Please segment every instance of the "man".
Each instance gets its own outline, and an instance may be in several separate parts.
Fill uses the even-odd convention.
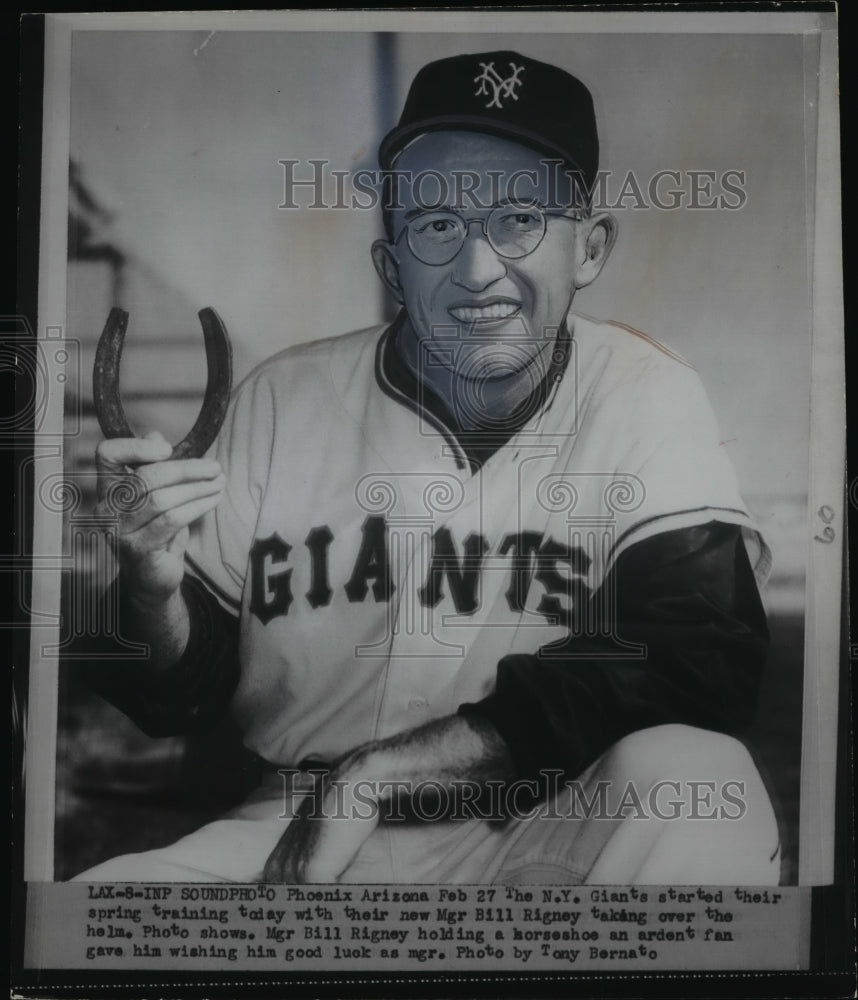
[[[587,204],[599,162],[595,115],[587,87],[565,72],[510,51],[449,58],[425,67],[413,83],[400,122],[381,144],[387,238],[372,246],[376,270],[401,309],[393,324],[291,348],[260,366],[239,388],[213,456],[174,462],[162,437],[104,442],[98,452],[102,491],[133,469],[147,489],[146,504],[121,520],[118,550],[124,628],[151,647],[144,667],[91,672],[99,689],[152,733],[189,731],[230,710],[254,752],[270,765],[268,778],[244,806],[169,848],[110,861],[79,877],[108,880],[346,882],[777,882],[777,829],[764,787],[745,748],[730,735],[751,719],[768,636],[753,571],[765,572],[767,555],[741,500],[704,392],[691,366],[637,330],[572,314],[573,296],[598,276],[616,239],[616,221]]]

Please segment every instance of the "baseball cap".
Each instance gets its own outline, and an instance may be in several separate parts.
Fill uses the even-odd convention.
[[[451,129],[484,132],[508,138],[565,161],[591,189],[598,169],[598,135],[592,97],[587,87],[578,79],[560,68],[530,58],[513,51],[502,51],[454,56],[426,64],[414,78],[398,124],[383,139],[379,148],[379,163],[383,170],[390,170],[396,158],[411,141],[427,132]]]

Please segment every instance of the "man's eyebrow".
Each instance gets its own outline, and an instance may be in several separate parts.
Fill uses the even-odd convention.
[[[429,213],[444,212],[460,215],[465,211],[473,210],[474,205],[469,208],[456,208],[446,204],[444,205],[412,209],[405,212],[404,221],[409,221],[415,218]],[[544,210],[547,206],[539,200],[525,199],[518,201],[511,199],[503,199],[490,205],[479,206],[480,210],[490,211],[496,208],[506,207],[521,208],[530,208],[537,207]]]
[[[447,212],[457,214],[457,210],[448,205],[435,206],[422,208],[415,208],[406,212],[404,217],[407,222],[414,218],[428,213],[441,212]]]

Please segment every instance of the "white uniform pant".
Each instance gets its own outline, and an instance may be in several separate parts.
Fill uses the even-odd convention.
[[[667,725],[639,731],[619,741],[569,786],[560,782],[558,795],[535,809],[533,815],[502,823],[477,819],[380,823],[338,881],[352,884],[418,883],[691,884],[778,884],[780,872],[780,854],[776,819],[760,775],[744,745],[728,736],[680,725]],[[168,847],[112,859],[77,876],[78,880],[122,882],[258,882],[267,859],[285,830],[283,779],[275,774],[276,782],[268,783],[239,808]]]

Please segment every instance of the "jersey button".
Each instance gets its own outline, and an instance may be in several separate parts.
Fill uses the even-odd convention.
[[[428,703],[426,699],[421,697],[417,697],[409,700],[407,707],[409,711],[420,711],[425,709],[428,707]]]

